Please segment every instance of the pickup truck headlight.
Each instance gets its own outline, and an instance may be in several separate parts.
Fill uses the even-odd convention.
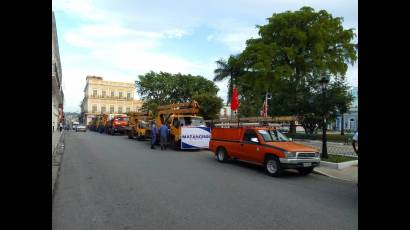
[[[296,158],[296,152],[289,152],[285,151],[284,153],[287,159],[288,158]]]

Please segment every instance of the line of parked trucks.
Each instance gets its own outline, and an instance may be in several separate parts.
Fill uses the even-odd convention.
[[[280,176],[285,169],[297,169],[301,174],[306,175],[313,171],[314,167],[320,166],[320,155],[318,150],[295,142],[283,134],[277,127],[269,125],[269,121],[289,120],[289,117],[285,118],[281,117],[271,118],[257,118],[249,119],[247,124],[243,118],[241,123],[227,120],[214,120],[206,126],[203,117],[198,116],[199,110],[199,104],[195,101],[190,102],[159,106],[156,111],[155,117],[151,112],[132,112],[125,114],[104,114],[98,115],[92,120],[88,126],[90,130],[112,135],[119,133],[127,135],[129,139],[145,140],[151,138],[151,125],[153,121],[158,129],[162,124],[166,124],[169,128],[169,138],[170,146],[175,149],[199,149],[203,148],[211,150],[215,154],[215,158],[220,162],[226,162],[229,160],[239,160],[263,166],[267,174],[273,176]]]

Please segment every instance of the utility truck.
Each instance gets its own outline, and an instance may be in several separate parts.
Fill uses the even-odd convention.
[[[162,124],[166,124],[169,128],[169,141],[172,148],[177,149],[199,149],[208,148],[210,137],[210,130],[205,124],[203,117],[198,116],[199,110],[199,104],[194,100],[189,102],[158,106],[156,112],[157,112],[155,122],[158,129]]]

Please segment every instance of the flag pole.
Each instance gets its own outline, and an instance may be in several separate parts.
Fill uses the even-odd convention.
[[[239,129],[239,106],[237,109],[237,117],[238,127]]]

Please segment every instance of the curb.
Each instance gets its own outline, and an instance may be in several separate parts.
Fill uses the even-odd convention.
[[[315,169],[314,169],[312,173],[314,173],[320,175],[329,177],[335,179],[346,181],[356,183],[355,181],[350,180],[336,177],[326,173],[319,171]]]
[[[358,160],[347,161],[338,163],[329,162],[327,161],[321,160],[320,165],[328,168],[335,169],[343,169],[349,167],[358,165]]]
[[[58,154],[55,152],[59,151],[61,144],[63,144],[62,152],[60,153],[59,154],[59,162],[56,164],[55,165],[53,161],[52,164],[52,167],[57,166],[57,170],[55,179],[52,182],[52,200],[54,197],[55,191],[56,189],[57,181],[59,177],[61,163],[62,161],[63,155],[65,148],[65,142],[64,144],[65,138],[65,130],[63,130],[61,134],[60,138],[54,150],[53,155],[53,160],[54,161],[55,154]]]

